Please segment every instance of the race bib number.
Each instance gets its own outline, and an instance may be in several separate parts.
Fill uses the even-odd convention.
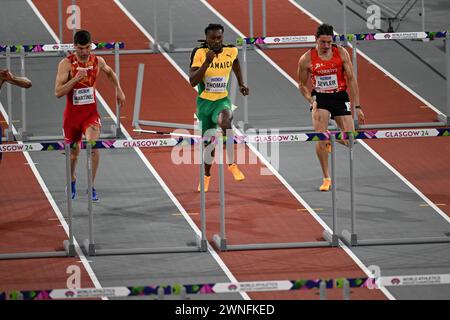
[[[205,86],[205,91],[210,92],[224,92],[226,91],[227,83],[227,78],[225,77],[218,76],[216,77],[206,77]]]
[[[316,84],[316,88],[319,90],[337,90],[338,88],[338,84],[337,75],[335,74],[330,74],[332,75],[320,76],[315,76]]]
[[[77,106],[82,105],[91,104],[95,102],[94,95],[94,88],[92,87],[87,87],[89,88],[74,89],[73,98],[73,105]]]

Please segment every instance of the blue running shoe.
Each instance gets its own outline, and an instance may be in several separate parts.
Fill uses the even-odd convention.
[[[75,199],[76,195],[77,195],[76,186],[76,180],[75,180],[71,182],[71,198],[74,199]]]
[[[92,201],[94,201],[94,202],[99,200],[97,193],[95,188],[92,188]]]

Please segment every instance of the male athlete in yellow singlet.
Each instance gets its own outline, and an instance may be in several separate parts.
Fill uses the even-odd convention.
[[[244,85],[238,59],[238,50],[235,46],[223,44],[223,38],[224,28],[219,24],[210,24],[205,30],[206,40],[202,46],[194,49],[191,55],[191,60],[189,78],[190,82],[193,87],[198,86],[197,109],[197,115],[201,126],[202,136],[215,136],[215,131],[219,126],[223,131],[224,135],[232,128],[231,123],[233,117],[232,112],[232,105],[228,96],[229,82],[232,69],[237,78],[240,91],[244,96],[249,94],[249,89]],[[236,164],[228,157],[229,162],[228,167],[233,176],[236,181],[243,181],[245,177]],[[211,176],[210,174],[211,164],[205,161],[205,176],[204,185],[207,193]],[[197,190],[200,191],[200,185]]]

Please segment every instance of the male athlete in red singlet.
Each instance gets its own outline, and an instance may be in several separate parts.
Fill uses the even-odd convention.
[[[80,149],[79,144],[84,133],[87,141],[94,141],[99,139],[101,123],[99,114],[97,110],[96,96],[95,92],[97,79],[100,71],[103,71],[116,88],[117,98],[120,106],[123,107],[125,103],[125,96],[121,88],[117,77],[115,73],[106,63],[104,59],[91,53],[91,37],[88,31],[80,30],[74,36],[74,46],[75,52],[64,59],[59,63],[55,86],[55,95],[59,98],[63,96],[67,96],[67,100],[63,118],[63,128],[64,138],[67,143],[77,143],[71,157],[72,193],[72,199],[76,198],[76,181],[75,168]],[[93,168],[93,182],[95,178],[99,161],[99,152],[94,148],[92,158]],[[94,187],[93,190],[93,200],[98,202],[98,196]]]
[[[365,120],[364,114],[360,106],[358,85],[353,73],[353,69],[349,54],[343,47],[333,44],[333,28],[331,25],[323,24],[318,27],[316,34],[316,46],[303,54],[299,60],[298,69],[299,89],[304,98],[310,103],[314,128],[316,132],[326,132],[328,128],[328,122],[330,117],[335,120],[339,128],[345,132],[354,131],[354,125],[351,112],[349,96],[346,91],[348,87],[352,102],[357,113],[359,123],[363,124]],[[322,191],[329,191],[331,187],[331,181],[328,164],[328,154],[331,149],[329,143],[325,141],[319,141],[316,147],[316,152],[322,168],[323,176],[323,182],[319,189]],[[308,79],[311,79],[312,92],[308,86]]]

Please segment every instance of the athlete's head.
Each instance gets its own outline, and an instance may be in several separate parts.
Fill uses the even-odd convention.
[[[330,50],[333,43],[333,34],[334,36],[333,28],[331,25],[327,24],[321,24],[318,28],[316,34],[316,38],[317,48],[319,52],[319,53],[326,54]]]
[[[91,36],[89,32],[85,30],[80,30],[75,33],[74,38],[74,44],[75,50],[77,55],[80,60],[85,60],[89,57],[91,50]]]
[[[217,53],[221,52],[222,51],[223,43],[223,37],[224,29],[222,25],[218,24],[209,24],[205,29],[206,42],[208,46],[208,48],[212,50]]]

